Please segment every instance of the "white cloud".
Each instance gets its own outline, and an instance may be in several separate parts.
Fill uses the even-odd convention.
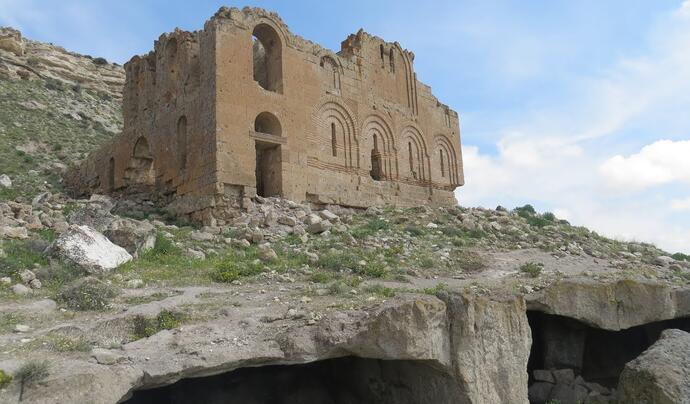
[[[606,183],[615,190],[628,190],[633,191],[642,190],[654,186],[675,182],[683,182],[690,183],[690,141],[680,141],[660,140],[642,148],[640,152],[627,157],[617,155],[609,159],[602,164],[600,169]]]
[[[505,126],[497,143],[497,155],[489,155],[475,147],[464,147],[466,185],[457,191],[459,201],[466,205],[476,204],[489,207],[500,204],[508,207],[531,203],[544,210],[551,210],[575,224],[584,225],[612,237],[654,242],[667,250],[690,252],[690,216],[679,212],[690,210],[690,200],[670,200],[690,184],[690,139],[690,122],[690,51],[690,0],[686,0],[682,6],[659,21],[648,34],[648,49],[641,55],[625,57],[593,76],[575,79],[577,89],[571,97],[564,96],[562,103],[533,108],[522,118]],[[663,192],[628,193],[619,191],[637,191],[664,184]],[[652,132],[673,134],[666,140],[650,138]]]
[[[671,200],[670,207],[672,210],[677,211],[690,211],[690,197],[682,199],[675,199]]]

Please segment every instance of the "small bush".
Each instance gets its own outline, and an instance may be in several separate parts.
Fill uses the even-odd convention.
[[[163,310],[154,318],[148,318],[139,314],[133,318],[133,333],[135,338],[138,339],[149,337],[163,330],[169,330],[179,327],[184,318],[183,314],[181,313],[168,310]]]
[[[421,227],[416,225],[409,225],[405,227],[405,231],[411,235],[417,237],[421,236],[425,234],[425,230]]]
[[[539,263],[532,262],[528,262],[524,264],[522,264],[519,268],[520,272],[521,272],[529,276],[534,278],[538,277],[541,273],[543,269],[543,264]]]
[[[384,219],[378,218],[374,218],[362,226],[356,227],[352,230],[352,236],[356,238],[360,238],[372,235],[382,230],[390,230],[390,223]]]
[[[448,285],[444,283],[440,283],[435,286],[436,287],[422,289],[424,293],[430,295],[436,295],[441,292],[447,289]]]
[[[348,286],[344,282],[340,281],[337,281],[332,283],[328,286],[328,290],[330,295],[342,295],[346,293],[350,290]]]
[[[486,267],[486,263],[483,257],[477,253],[471,251],[467,251],[461,250],[456,254],[455,259],[461,269],[466,272],[478,272],[482,270]]]
[[[518,214],[518,216],[525,218],[536,215],[536,211],[532,205],[528,204],[525,205],[521,207],[517,207],[513,210]]]
[[[105,58],[101,57],[98,57],[93,59],[93,63],[96,65],[100,66],[107,65],[108,63],[108,62]]]
[[[20,382],[21,386],[20,390],[19,401],[22,401],[24,389],[26,385],[40,381],[46,378],[49,374],[49,363],[45,361],[33,361],[33,360],[26,363],[20,367],[15,376]]]
[[[11,383],[12,379],[13,379],[11,375],[9,375],[2,370],[0,370],[0,389],[2,389]]]
[[[378,284],[374,284],[365,286],[364,291],[368,293],[375,294],[382,297],[387,298],[391,298],[395,296],[397,290]]]
[[[65,336],[60,335],[56,335],[48,338],[46,342],[46,346],[50,349],[57,352],[87,352],[91,350],[91,345],[85,338],[81,337],[73,338]]]
[[[93,277],[88,277],[72,283],[63,289],[59,295],[58,300],[73,310],[85,311],[90,310],[103,310],[109,307],[110,300],[118,295],[119,291],[112,286]]]
[[[676,253],[670,256],[672,257],[672,258],[679,261],[686,261],[690,262],[690,255],[685,254],[681,253]]]
[[[556,222],[557,220],[556,216],[551,212],[546,212],[542,214],[542,218],[550,222]]]
[[[254,276],[264,271],[264,265],[259,261],[255,260],[241,259],[235,254],[232,254],[225,258],[218,263],[212,276],[213,280],[219,282],[230,283],[243,277]]]

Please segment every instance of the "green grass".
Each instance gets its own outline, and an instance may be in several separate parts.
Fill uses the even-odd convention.
[[[9,276],[17,279],[20,272],[26,269],[33,269],[35,265],[44,266],[48,264],[48,261],[42,253],[33,249],[29,240],[6,240],[1,246],[5,253],[5,257],[0,258],[0,277]]]
[[[104,282],[92,277],[80,279],[64,287],[57,297],[58,301],[70,309],[80,311],[93,311],[104,310],[109,308],[111,300],[119,294],[118,289]]]
[[[4,371],[0,369],[0,390],[1,390],[11,383],[13,379],[13,377]]]
[[[179,327],[186,318],[186,316],[179,312],[168,310],[162,310],[156,317],[150,318],[140,315],[135,316],[132,320],[133,339],[147,338],[163,330],[170,330]]]
[[[79,93],[64,88],[56,83],[48,83],[40,81],[11,80],[0,78],[0,157],[3,172],[12,178],[14,185],[10,188],[0,188],[0,200],[13,200],[18,198],[28,202],[41,188],[45,180],[55,188],[60,188],[59,176],[55,170],[50,169],[51,163],[60,162],[68,165],[83,157],[112,137],[114,133],[121,129],[122,120],[119,102],[115,100],[104,100],[91,91],[85,89]],[[64,113],[65,106],[76,105],[75,110],[85,111],[86,115],[79,120]],[[29,100],[33,100],[45,106],[43,109],[28,109],[19,104]],[[100,122],[89,117],[102,117],[107,125],[111,126],[113,132],[108,131]],[[24,148],[30,144],[37,146],[35,150],[22,151],[16,148]],[[36,170],[38,175],[29,174],[29,170]],[[69,148],[61,148],[60,145],[69,145]]]
[[[24,315],[17,313],[6,313],[0,315],[0,333],[6,333],[12,331],[16,325],[21,323],[25,321]]]
[[[61,335],[48,335],[38,341],[51,351],[64,353],[65,352],[89,352],[93,346],[83,337],[72,337]]]
[[[379,284],[371,284],[364,287],[364,292],[376,295],[380,297],[387,298],[391,298],[395,296],[397,291],[393,288],[387,287],[383,285]]]
[[[354,226],[351,230],[351,235],[357,239],[365,238],[365,237],[373,235],[381,231],[386,231],[391,228],[391,224],[387,220],[380,218],[374,218],[362,224]]]

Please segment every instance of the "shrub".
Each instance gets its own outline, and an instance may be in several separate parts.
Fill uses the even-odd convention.
[[[557,219],[555,215],[551,212],[544,212],[546,213],[542,214],[542,218],[550,222],[554,222],[558,220]]]
[[[363,225],[355,228],[351,232],[353,237],[357,238],[361,238],[372,235],[382,230],[390,230],[390,223],[384,219],[378,218],[374,218]]]
[[[679,261],[686,261],[690,262],[690,255],[685,254],[681,253],[676,253],[671,255],[672,258]]]
[[[421,227],[416,225],[409,225],[405,227],[405,231],[411,235],[417,237],[421,236],[425,234],[425,230]]]
[[[179,327],[185,316],[181,313],[168,310],[163,310],[154,318],[148,318],[139,314],[133,318],[133,333],[135,338],[138,339],[149,337],[163,330],[169,330]]]
[[[109,64],[108,63],[108,62],[105,58],[101,57],[96,57],[98,58],[94,58],[93,61],[94,64],[100,66]]]
[[[538,277],[541,273],[543,269],[543,263],[528,262],[524,264],[522,264],[519,268],[520,272],[521,272],[529,276],[534,278]]]
[[[57,299],[71,309],[81,311],[94,310],[102,310],[109,307],[110,300],[119,294],[118,290],[112,286],[93,277],[88,277],[74,282],[62,289]]]
[[[470,251],[464,251],[460,250],[455,258],[455,259],[461,269],[466,272],[478,272],[482,270],[486,267],[486,263],[483,257],[477,253]]]
[[[9,375],[2,370],[0,370],[0,389],[2,389],[11,383],[12,379],[13,379],[11,375]]]
[[[26,385],[45,379],[49,373],[49,363],[45,361],[32,361],[27,362],[20,367],[15,376],[20,382],[20,390],[19,401],[22,401],[24,389]]]
[[[260,261],[254,260],[243,259],[236,254],[231,254],[219,262],[216,266],[215,271],[212,276],[215,281],[229,283],[244,277],[256,275],[264,271],[264,266]]]
[[[448,285],[444,283],[439,283],[435,286],[430,288],[427,288],[423,289],[423,293],[430,295],[436,295],[441,292],[447,289]]]
[[[365,292],[375,294],[385,298],[389,298],[394,297],[396,293],[395,289],[378,284],[373,284],[365,287],[364,290]]]
[[[531,216],[536,215],[536,211],[532,205],[528,204],[525,205],[521,207],[516,207],[514,210],[520,217],[527,218]]]

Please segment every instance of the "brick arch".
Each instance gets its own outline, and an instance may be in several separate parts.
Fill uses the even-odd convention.
[[[400,174],[400,178],[413,182],[425,182],[429,181],[429,173],[430,169],[429,162],[429,157],[426,144],[423,136],[420,130],[415,125],[407,125],[401,130],[400,141],[400,159],[401,163]]]
[[[348,107],[331,97],[327,97],[323,102],[316,110],[313,116],[314,122],[314,132],[311,137],[316,146],[318,159],[323,162],[329,163],[349,168],[357,167],[359,163],[357,154],[358,146],[358,135],[356,122],[353,114]],[[333,134],[334,128],[336,141],[333,142]],[[332,151],[335,145],[335,153]]]
[[[360,163],[359,167],[363,169],[367,172],[371,170],[371,153],[374,148],[374,134],[376,137],[379,154],[380,152],[383,172],[383,179],[391,180],[398,178],[397,151],[394,136],[390,125],[384,117],[378,114],[370,114],[363,122],[360,136],[359,147],[359,159]]]
[[[152,186],[155,182],[155,176],[154,159],[150,149],[149,142],[145,136],[139,136],[133,146],[129,161],[124,173],[124,178],[125,186]]]
[[[430,171],[439,173],[433,176],[433,180],[442,185],[457,185],[459,181],[458,178],[458,166],[457,155],[452,143],[446,135],[442,134],[438,134],[434,136],[433,145],[433,150],[431,159],[433,169]],[[443,176],[441,171],[442,165],[445,172],[445,176]]]
[[[321,69],[327,70],[328,77],[324,77],[326,82],[329,84],[328,87],[335,90],[340,90],[341,86],[341,78],[343,74],[344,70],[338,58],[330,55],[331,54],[324,54],[320,56],[320,60],[319,65]]]
[[[252,43],[252,54],[253,78],[264,90],[280,93],[282,94],[284,89],[283,76],[283,47],[285,42],[285,38],[276,26],[268,20],[261,19],[252,27],[252,38],[257,38]]]

